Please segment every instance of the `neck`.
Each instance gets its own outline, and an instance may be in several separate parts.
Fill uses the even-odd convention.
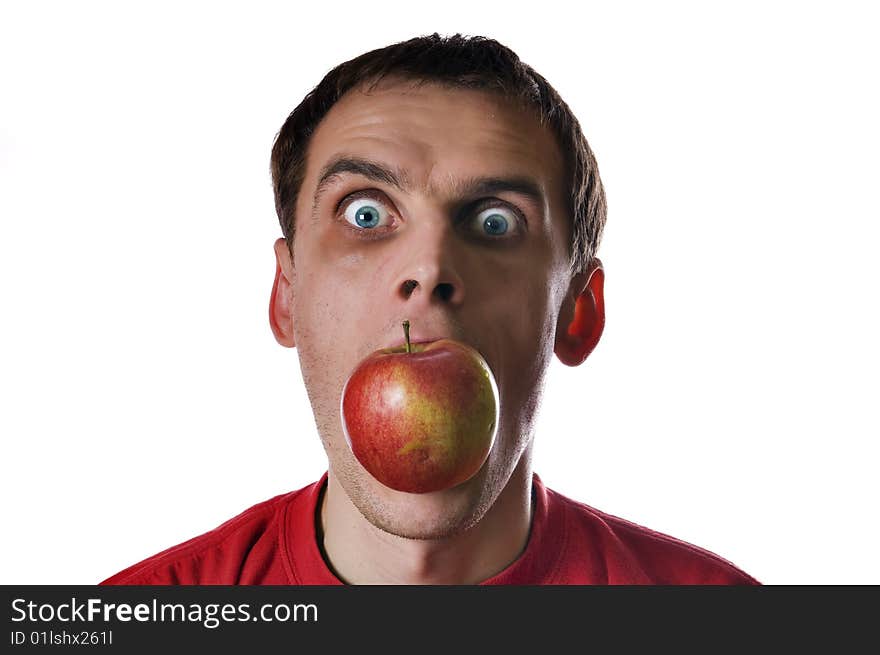
[[[478,583],[502,571],[522,553],[528,541],[532,514],[530,458],[525,453],[496,501],[476,525],[460,534],[440,539],[408,539],[391,534],[376,527],[366,519],[352,502],[331,470],[321,504],[321,520],[324,554],[337,576],[348,584],[450,585]]]

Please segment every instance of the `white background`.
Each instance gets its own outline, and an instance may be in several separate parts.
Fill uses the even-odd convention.
[[[510,46],[556,87],[578,115],[599,162],[608,195],[609,220],[600,253],[607,273],[605,336],[588,363],[572,370],[553,362],[536,444],[536,470],[550,487],[581,501],[715,551],[766,583],[880,583],[877,516],[878,274],[878,29],[868,2],[594,3],[387,3],[356,3],[184,3],[4,2],[0,14],[0,400],[2,531],[1,583],[94,583],[153,553],[212,528],[256,502],[315,481],[327,467],[298,370],[297,355],[275,344],[266,319],[277,225],[268,171],[271,142],[286,116],[331,67],[367,50],[431,31],[488,35]]]

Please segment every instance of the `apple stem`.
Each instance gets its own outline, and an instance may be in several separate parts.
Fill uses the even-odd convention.
[[[402,325],[404,330],[405,337],[406,353],[411,353],[411,346],[409,332],[410,324],[409,320],[404,320]]]

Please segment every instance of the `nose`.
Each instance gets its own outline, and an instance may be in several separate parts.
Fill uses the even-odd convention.
[[[435,304],[444,305],[449,307],[458,306],[463,302],[465,290],[463,281],[456,264],[455,238],[450,225],[440,225],[425,226],[407,243],[402,244],[402,263],[393,286],[398,298],[406,303],[407,307],[422,303],[425,309]]]

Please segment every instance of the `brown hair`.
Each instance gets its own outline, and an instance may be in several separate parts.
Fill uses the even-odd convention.
[[[549,125],[556,137],[562,154],[569,191],[567,195],[572,222],[571,273],[582,272],[591,262],[598,248],[607,215],[605,194],[595,158],[575,116],[553,87],[510,49],[494,40],[479,36],[467,37],[458,34],[444,38],[437,33],[401,42],[368,52],[333,68],[291,113],[276,136],[271,155],[271,167],[276,209],[284,236],[291,247],[294,234],[294,210],[305,172],[307,147],[312,134],[334,104],[348,91],[367,86],[374,88],[384,77],[397,77],[424,83],[439,83],[450,87],[488,91],[519,100],[525,108],[535,111],[541,123]]]

